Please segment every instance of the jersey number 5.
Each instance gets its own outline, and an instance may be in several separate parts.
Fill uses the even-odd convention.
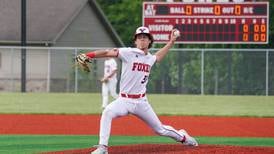
[[[146,74],[141,82],[143,84],[148,80],[148,76]]]

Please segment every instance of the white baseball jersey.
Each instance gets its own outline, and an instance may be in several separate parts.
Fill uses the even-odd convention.
[[[105,60],[104,65],[104,77],[108,77],[114,70],[117,70],[117,65],[116,61],[112,58]],[[108,79],[110,80],[116,79],[116,73],[110,78]]]
[[[147,55],[141,50],[137,48],[119,48],[118,59],[119,57],[122,61],[122,71],[120,85],[120,93],[133,94],[144,94],[146,91],[146,86],[148,82],[148,78],[150,73],[151,68],[155,62],[156,60],[156,56],[149,53]]]

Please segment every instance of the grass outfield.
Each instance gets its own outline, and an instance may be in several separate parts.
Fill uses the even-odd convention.
[[[43,152],[50,151],[58,151],[76,149],[89,148],[98,143],[98,136],[77,136],[73,135],[69,136],[55,135],[39,135],[23,136],[25,135],[17,136],[12,136],[4,135],[0,137],[0,153],[11,154],[22,154]],[[201,144],[212,144],[227,145],[250,146],[265,146],[274,147],[274,138],[232,138],[210,137],[197,137],[198,142]],[[119,145],[138,144],[143,144],[147,143],[152,144],[152,143],[177,144],[173,140],[166,137],[156,136],[152,136],[148,137],[142,136],[137,137],[135,136],[111,136],[110,141],[111,146]]]
[[[197,115],[208,116],[240,116],[263,117],[274,117],[274,96],[217,96],[185,95],[150,94],[147,96],[155,111],[159,115]],[[97,114],[101,113],[101,95],[92,93],[21,93],[0,93],[0,113],[10,113],[29,114],[27,113],[36,114]]]

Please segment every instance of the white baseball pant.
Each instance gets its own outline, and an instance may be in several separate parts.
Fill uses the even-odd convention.
[[[118,98],[118,94],[116,92],[116,88],[117,80],[109,80],[107,83],[103,83],[102,86],[102,108],[104,108],[108,105],[109,99],[109,92],[111,96],[116,99]]]
[[[165,136],[170,137],[177,141],[182,141],[182,140],[184,136],[180,135],[177,130],[170,126],[164,125],[162,124],[151,106],[148,102],[146,97],[141,98],[137,99],[133,99],[120,97],[114,101],[106,107],[102,114],[100,124],[100,137],[99,144],[102,145],[108,145],[108,143],[110,135],[112,119],[130,114],[132,114],[136,116],[142,120],[158,134],[162,136]]]

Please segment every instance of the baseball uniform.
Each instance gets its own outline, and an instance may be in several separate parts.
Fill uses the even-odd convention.
[[[117,99],[107,106],[103,112],[100,123],[100,139],[99,144],[107,146],[110,134],[111,125],[112,119],[130,114],[132,114],[136,116],[142,120],[147,124],[158,134],[164,136],[168,136],[178,141],[182,141],[183,137],[179,132],[170,126],[163,125],[148,102],[146,95],[146,85],[147,85],[151,68],[156,60],[156,56],[149,53],[146,55],[142,50],[135,48],[119,48],[118,58],[122,60],[122,71],[120,83],[120,95],[118,99]]]
[[[116,93],[117,75],[116,70],[117,72],[117,65],[116,61],[112,58],[108,58],[110,59],[105,60],[104,65],[104,78],[107,78],[107,80],[106,82],[102,82],[102,108],[105,108],[108,104],[109,96],[109,92],[114,99],[118,98],[118,94]]]
[[[88,54],[90,58],[97,57],[106,57],[110,56],[112,57],[117,56],[122,62],[122,70],[120,84],[120,90],[119,97],[105,108],[102,114],[100,122],[100,134],[99,145],[97,149],[92,152],[92,154],[104,154],[108,153],[107,149],[111,128],[112,119],[130,114],[134,115],[139,118],[143,121],[158,134],[162,136],[170,137],[179,142],[185,145],[194,146],[198,146],[197,141],[192,137],[183,129],[179,130],[179,131],[170,126],[163,125],[149,103],[146,96],[146,86],[148,82],[150,73],[152,67],[156,61],[161,61],[165,55],[174,43],[174,42],[179,35],[176,29],[171,31],[171,37],[169,42],[154,55],[150,54],[147,50],[153,45],[153,37],[150,33],[148,27],[138,27],[134,36],[134,40],[136,48],[121,48],[117,49],[115,48],[108,54],[107,50],[103,51],[97,51],[96,54],[92,52]]]

